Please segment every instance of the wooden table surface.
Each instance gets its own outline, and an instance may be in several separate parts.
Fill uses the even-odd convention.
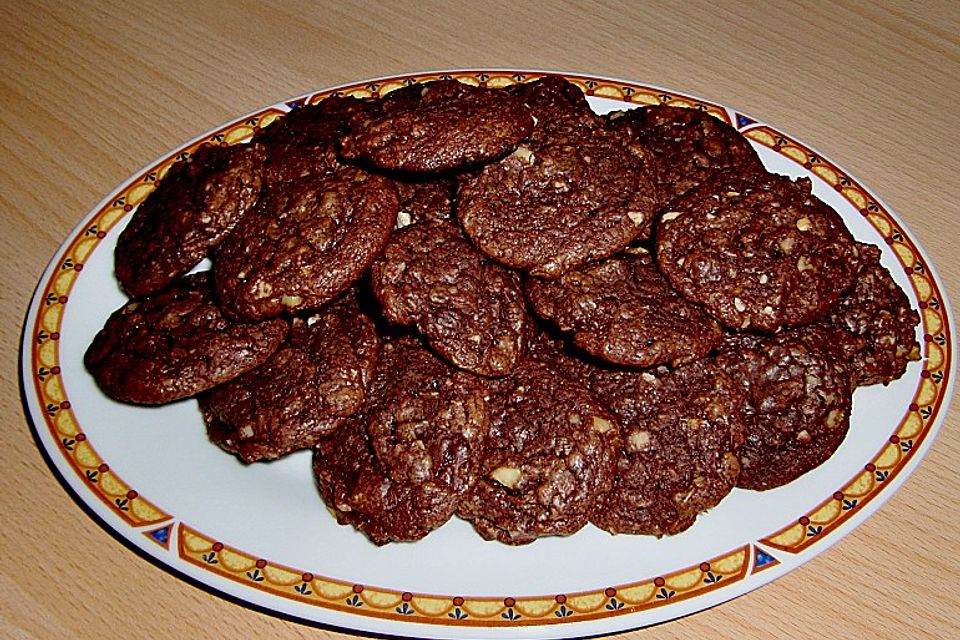
[[[960,4],[953,2],[682,2],[453,2],[434,0],[414,2],[125,2],[102,0],[95,2],[6,2],[0,9],[0,207],[6,226],[1,235],[3,320],[2,425],[5,436],[0,468],[0,636],[11,638],[344,638],[344,633],[299,624],[245,608],[190,585],[131,552],[89,518],[61,487],[39,452],[24,416],[16,365],[23,318],[35,284],[57,247],[88,210],[131,173],[172,148],[240,114],[316,88],[376,76],[442,68],[524,68],[564,70],[631,79],[701,96],[757,116],[825,153],[879,193],[917,235],[956,300],[960,291],[956,244],[960,231],[960,136]],[[801,568],[751,594],[687,618],[617,636],[622,638],[739,637],[843,638],[956,637],[960,614],[960,423],[954,406],[937,440],[918,470],[881,510],[846,538]]]

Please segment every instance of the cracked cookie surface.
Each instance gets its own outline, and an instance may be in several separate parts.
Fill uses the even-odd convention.
[[[476,250],[452,223],[445,222],[428,222],[409,226],[396,232],[371,269],[371,284],[387,318],[396,323],[415,326],[427,339],[431,347],[454,365],[480,375],[503,376],[513,370],[523,353],[530,322],[517,275],[490,260]]]
[[[671,203],[671,209],[661,216],[656,231],[656,254],[659,267],[674,288],[690,301],[700,304],[724,325],[733,329],[770,331],[814,321],[835,304],[854,283],[860,268],[859,248],[837,213],[811,193],[811,181],[770,174],[744,175],[734,170],[721,173]]]
[[[353,524],[375,543],[418,539],[445,523],[453,514],[462,495],[469,491],[476,480],[490,420],[484,379],[451,368],[426,350],[416,338],[408,336],[384,342],[373,381],[362,409],[328,437],[320,440],[315,451],[314,473],[321,494],[341,524]]]
[[[630,366],[648,367],[664,363],[680,364],[701,358],[720,342],[722,332],[719,324],[702,310],[676,294],[655,267],[649,253],[636,249],[581,267],[555,280],[527,279],[526,289],[530,303],[537,315],[553,322],[563,331],[571,331],[576,345],[592,355],[610,362]]]
[[[209,438],[223,449],[236,454],[246,462],[275,459],[294,451],[313,446],[319,438],[333,431],[347,418],[359,410],[375,368],[379,344],[379,339],[372,321],[361,312],[351,295],[312,316],[294,319],[289,340],[262,365],[240,377],[217,387],[199,399]]]
[[[471,175],[461,176],[456,199],[456,213],[468,236],[481,251],[508,266],[527,271],[532,275],[555,278],[588,262],[617,252],[638,238],[646,237],[660,198],[650,162],[650,154],[639,145],[629,144],[624,136],[605,127],[601,119],[591,111],[579,89],[564,80],[551,77],[517,88],[514,92],[528,104],[537,122],[531,134],[513,153]]]
[[[115,399],[138,404],[161,404],[192,396],[236,377],[262,364],[276,351],[287,336],[289,324],[280,319],[257,323],[237,323],[224,316],[214,301],[208,271],[184,277],[164,291],[139,301],[130,301],[110,316],[85,353],[84,363],[106,394]]]
[[[600,499],[611,488],[620,447],[619,431],[614,416],[588,393],[584,387],[564,377],[542,362],[527,360],[511,377],[492,380],[490,398],[491,424],[480,476],[474,488],[461,502],[458,515],[470,522],[482,537],[516,545],[530,543],[540,536],[572,534],[584,526],[592,515]]]
[[[237,224],[255,205],[261,193],[265,148],[257,144],[225,146],[206,144],[200,147],[186,160],[175,163],[150,195],[135,210],[129,223],[120,234],[115,252],[115,273],[123,288],[134,297],[141,297],[161,291],[193,268],[234,229]]]
[[[395,224],[398,207],[397,189],[389,179],[352,167],[342,166],[329,173],[312,174],[269,190],[255,209],[250,212],[217,250],[213,268],[218,295],[225,311],[238,318],[253,320],[319,308],[350,287],[364,272],[386,243]]]

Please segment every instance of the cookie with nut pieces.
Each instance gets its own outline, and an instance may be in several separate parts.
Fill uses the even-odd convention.
[[[440,80],[420,84],[413,84],[390,92],[370,109],[352,118],[350,129],[341,139],[340,151],[345,158],[365,160],[382,169],[397,171],[437,173],[487,162],[506,154],[528,135],[534,123],[528,109],[507,92],[462,83],[456,80]]]
[[[501,376],[509,374],[516,366],[523,354],[531,320],[527,312],[518,276],[477,251],[452,223],[440,221],[415,224],[395,232],[384,251],[371,267],[371,287],[380,302],[386,319],[402,325],[413,325],[424,335],[433,349],[456,366],[480,375]]]
[[[848,338],[839,330],[818,325],[810,325],[767,336],[744,334],[729,335],[716,356],[719,368],[741,385],[747,399],[744,415],[746,424],[746,439],[739,452],[741,469],[736,486],[749,489],[766,490],[786,484],[824,463],[842,443],[848,430],[855,378],[849,363],[843,356],[843,342]]]
[[[620,436],[615,417],[581,385],[564,377],[542,361],[528,360],[509,377],[492,380],[490,397],[491,425],[480,475],[475,487],[461,502],[457,515],[471,522],[481,537],[513,545],[530,543],[540,536],[572,534],[585,525],[612,484],[620,448]]]
[[[679,196],[697,186],[719,171],[732,168],[748,173],[765,170],[755,150],[741,133],[719,118],[699,109],[662,105],[654,105],[625,111],[613,112],[607,116],[613,127],[621,130],[647,147],[656,157],[659,183],[669,199]]]
[[[579,89],[560,78],[548,77],[518,88],[515,92],[529,105],[536,121],[532,134],[513,153],[497,162],[484,166],[478,173],[462,175],[456,198],[456,214],[466,233],[481,251],[506,265],[540,277],[555,278],[590,261],[603,258],[627,247],[634,240],[648,236],[652,218],[660,203],[660,195],[650,163],[651,156],[641,145],[630,144],[626,137],[605,127],[602,120],[591,111]]]
[[[338,166],[334,171],[310,175],[272,187],[217,250],[213,269],[218,297],[225,312],[237,318],[255,320],[319,308],[353,285],[363,274],[385,245],[396,222],[398,199],[396,187],[388,178],[348,166]]]
[[[315,451],[314,474],[322,496],[341,524],[353,524],[376,544],[421,538],[453,516],[461,497],[471,489],[477,478],[490,419],[485,380],[454,369],[428,351],[415,337],[405,336],[384,342],[375,375],[360,413],[350,418],[329,437],[321,439]]]
[[[590,390],[614,411],[620,422],[623,445],[613,486],[594,515],[591,522],[612,533],[673,535],[690,527],[700,513],[717,505],[735,486],[740,470],[739,452],[746,435],[744,412],[746,399],[740,385],[707,358],[672,369],[660,367],[645,371],[595,369],[587,378]]]
[[[674,201],[659,220],[656,231],[656,256],[660,268],[672,286],[685,298],[699,305],[730,329],[773,332],[784,327],[804,324],[818,319],[853,286],[860,268],[860,251],[838,213],[812,194],[809,179],[792,180],[788,177],[766,173],[745,174],[733,169],[720,173]]]
[[[721,326],[701,309],[677,295],[659,272],[647,250],[636,248],[570,272],[555,280],[528,278],[525,285],[529,302],[537,315],[554,323],[562,330],[572,332],[574,344],[590,354],[606,361],[627,366],[648,367],[664,363],[679,364],[699,359],[711,351],[721,341]]]
[[[193,396],[239,376],[263,364],[280,346],[288,334],[289,326],[287,320],[277,319],[255,323],[237,323],[225,316],[215,302],[209,272],[200,272],[180,279],[163,291],[138,301],[130,301],[111,315],[85,352],[84,363],[102,390],[111,398],[135,404],[162,404]]]
[[[230,234],[237,224],[257,203],[264,183],[262,176],[266,150],[260,144],[225,146],[203,144],[191,156],[172,165],[154,190],[134,211],[129,222],[119,236],[114,255],[116,276],[123,288],[134,297],[142,297],[159,292],[190,271]]]
[[[294,318],[289,340],[262,365],[242,376],[215,388],[199,399],[210,440],[248,463],[279,458],[291,452],[311,447],[323,436],[332,432],[347,418],[359,410],[374,372],[380,341],[372,321],[361,312],[353,295],[349,295],[307,318]]]

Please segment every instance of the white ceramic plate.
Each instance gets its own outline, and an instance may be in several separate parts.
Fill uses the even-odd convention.
[[[752,141],[770,171],[812,178],[815,193],[838,210],[857,239],[883,246],[883,262],[921,312],[922,361],[912,363],[904,377],[886,387],[861,388],[856,392],[849,436],[827,463],[785,487],[761,493],[737,490],[683,534],[663,539],[624,535],[615,537],[589,526],[570,538],[543,539],[519,549],[481,540],[466,523],[454,520],[418,543],[375,547],[351,528],[338,526],[324,507],[311,481],[309,451],[272,463],[246,466],[208,442],[194,400],[153,409],[124,405],[104,397],[82,365],[82,354],[109,314],[125,302],[112,273],[112,249],[128,215],[180,153],[212,138],[229,143],[245,138],[296,102],[317,100],[336,92],[359,96],[381,94],[407,83],[447,77],[496,87],[538,77],[540,72],[502,71],[428,73],[372,80],[330,89],[261,110],[193,140],[131,177],[103,200],[66,239],[42,277],[28,312],[22,348],[22,381],[38,441],[71,491],[105,526],[173,572],[262,609],[341,628],[414,637],[474,638],[575,637],[641,627],[698,611],[752,590],[795,568],[850,532],[896,490],[930,447],[952,394],[955,338],[943,286],[928,258],[897,216],[847,172],[798,141],[758,121],[721,106],[661,88],[605,78],[567,75],[584,89],[598,112],[656,102],[705,108],[739,128]]]

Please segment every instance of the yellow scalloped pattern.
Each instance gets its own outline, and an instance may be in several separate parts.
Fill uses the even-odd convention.
[[[270,109],[261,114],[221,128],[208,137],[177,152],[144,172],[131,185],[100,209],[87,226],[68,246],[56,271],[44,286],[43,297],[33,332],[34,342],[31,356],[34,386],[38,400],[45,409],[44,418],[51,435],[59,444],[61,452],[79,477],[85,481],[91,492],[131,526],[138,527],[166,521],[172,517],[145,498],[120,478],[99,455],[77,421],[63,385],[59,349],[60,330],[65,306],[69,301],[70,292],[87,259],[99,243],[116,224],[151,192],[173,163],[188,156],[195,149],[203,143],[232,144],[250,137],[257,127],[264,126],[283,112],[276,109]]]
[[[920,381],[908,410],[894,429],[888,441],[864,468],[830,497],[789,525],[760,541],[768,546],[793,553],[798,553],[823,539],[838,528],[881,491],[901,470],[927,434],[945,399],[946,377],[951,372],[952,356],[948,320],[941,304],[942,294],[917,249],[885,208],[868,194],[862,186],[807,147],[767,126],[760,126],[743,132],[749,139],[766,146],[801,165],[822,179],[853,205],[882,236],[908,275],[919,302],[924,338],[924,363]]]
[[[342,581],[271,563],[219,542],[181,523],[178,528],[178,551],[181,558],[189,563],[241,584],[303,603],[349,613],[410,622],[475,626],[537,625],[586,620],[630,613],[662,606],[709,592],[740,580],[746,575],[751,551],[747,546],[699,564],[667,575],[633,583],[587,592],[539,596],[494,598],[484,597],[434,595],[404,592]]]

